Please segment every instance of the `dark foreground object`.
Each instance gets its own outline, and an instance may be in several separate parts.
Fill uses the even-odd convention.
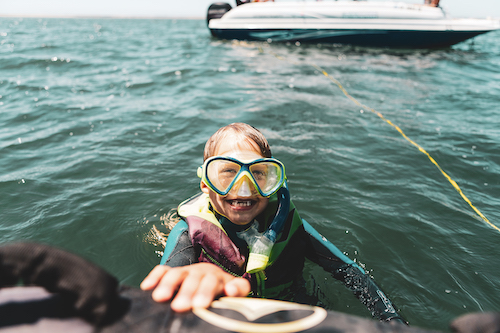
[[[98,267],[79,257],[61,250],[39,244],[20,243],[0,246],[0,332],[54,332],[101,332],[105,333],[120,332],[204,332],[269,332],[271,328],[275,332],[395,332],[422,333],[431,331],[414,328],[395,322],[384,323],[309,306],[292,303],[248,298],[223,298],[213,303],[210,309],[181,314],[173,312],[168,303],[157,303],[152,300],[151,293],[134,288],[119,285],[116,279]],[[467,315],[454,321],[451,326],[455,332],[498,332],[500,328],[500,315],[496,313]],[[25,285],[15,287],[21,280]]]

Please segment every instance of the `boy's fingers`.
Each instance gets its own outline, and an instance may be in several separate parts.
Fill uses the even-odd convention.
[[[219,295],[223,292],[224,286],[224,282],[222,277],[212,274],[206,274],[200,282],[199,286],[195,295],[193,299],[192,306],[195,307],[201,307],[205,308],[209,307],[213,300]]]
[[[146,277],[141,283],[139,287],[143,290],[150,290],[154,288],[160,281],[161,279],[166,273],[170,268],[170,267],[162,265],[157,265]]]
[[[249,281],[243,278],[235,278],[225,284],[224,291],[227,296],[236,297],[244,297],[248,295],[248,294],[251,290],[251,286]]]
[[[177,290],[182,285],[187,273],[185,270],[177,269],[168,269],[164,275],[162,276],[160,281],[157,285],[152,294],[153,299],[158,302],[163,302],[171,300]]]
[[[188,311],[194,307],[208,307],[215,298],[222,294],[235,297],[248,295],[251,288],[248,280],[241,278],[237,278],[210,263],[200,263],[190,266],[186,266],[173,268],[166,266],[156,266],[143,281],[141,284],[141,289],[146,290],[154,289],[152,296],[155,301],[162,302],[172,300],[171,307],[174,311],[181,312]]]
[[[201,282],[205,274],[198,271],[186,269],[181,282],[180,288],[177,293],[171,304],[172,309],[178,312],[184,312],[190,310],[192,307],[193,299],[195,295],[199,288]]]

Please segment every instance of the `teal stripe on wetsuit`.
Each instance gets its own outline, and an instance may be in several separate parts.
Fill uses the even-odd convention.
[[[160,262],[160,265],[165,265],[167,259],[171,256],[172,252],[177,244],[180,237],[181,237],[182,233],[188,230],[188,226],[186,222],[185,221],[181,219],[174,227],[169,234],[165,249],[164,248],[164,253]]]
[[[363,274],[366,274],[364,270],[360,267],[352,260],[341,252],[338,248],[315,230],[306,220],[302,219],[302,222],[305,230],[308,234],[312,236],[324,245],[329,251],[340,259],[347,264],[351,265],[358,268]]]

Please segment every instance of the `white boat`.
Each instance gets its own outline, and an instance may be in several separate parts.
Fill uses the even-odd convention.
[[[208,26],[213,36],[222,39],[228,39],[282,42],[303,42],[345,44],[379,47],[418,48],[434,48],[447,47],[484,33],[500,29],[500,21],[492,19],[455,19],[448,17],[442,8],[425,5],[394,2],[340,1],[310,1],[308,2],[262,2],[246,3],[233,8],[228,3],[215,3],[209,7],[207,15]]]

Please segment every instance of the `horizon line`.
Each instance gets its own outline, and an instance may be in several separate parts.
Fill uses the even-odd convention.
[[[24,14],[20,15],[14,14],[0,14],[0,18],[42,18],[55,19],[59,18],[72,19],[99,19],[97,18],[106,19],[165,19],[205,20],[205,17],[183,16],[125,16],[127,15],[120,16],[98,15],[62,15]]]

